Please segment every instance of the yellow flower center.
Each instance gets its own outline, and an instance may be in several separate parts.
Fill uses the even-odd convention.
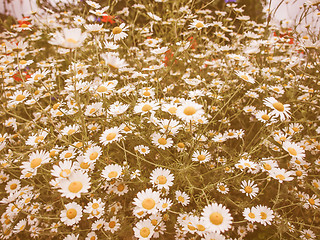
[[[65,158],[70,158],[72,155],[73,154],[69,152],[65,154]]]
[[[21,101],[25,99],[26,97],[23,95],[20,94],[16,96],[16,101]]]
[[[298,176],[302,176],[303,172],[302,174],[302,171],[298,170],[297,172],[296,170],[296,175]]]
[[[216,212],[214,212],[210,214],[209,218],[211,223],[215,225],[220,225],[223,221],[223,217],[220,213]]]
[[[253,189],[251,188],[253,187],[247,186],[244,188],[246,193],[252,193]]]
[[[200,161],[202,161],[206,159],[205,155],[201,155],[203,154],[200,155],[196,158]]]
[[[95,160],[98,156],[98,152],[95,152],[91,153],[89,157],[91,161],[92,160]]]
[[[185,201],[184,197],[180,196],[178,197],[178,201],[179,201],[183,203]]]
[[[166,145],[167,144],[167,140],[164,138],[159,138],[158,141],[158,143],[162,145]]]
[[[311,205],[314,205],[315,204],[315,200],[311,198],[308,200]]]
[[[110,133],[106,136],[106,140],[110,141],[114,139],[115,138],[117,134],[115,133]]]
[[[70,175],[71,171],[69,169],[65,169],[61,171],[60,176],[64,178],[65,178]]]
[[[196,109],[194,107],[190,106],[189,106],[185,108],[183,112],[184,114],[189,116],[195,114],[196,113]]]
[[[17,188],[17,184],[13,183],[15,184],[11,184],[10,187],[10,189],[13,190]]]
[[[26,64],[28,62],[26,60],[22,60],[18,63],[22,64]]]
[[[166,177],[162,175],[157,177],[157,182],[160,184],[165,184],[167,181]]]
[[[261,116],[262,119],[267,121],[268,120],[270,119],[269,115],[265,114]]]
[[[267,214],[264,212],[262,212],[260,213],[261,219],[266,219],[267,218]]]
[[[152,219],[151,221],[152,225],[156,226],[158,222],[156,219]]]
[[[164,208],[164,209],[168,207],[168,205],[169,204],[166,203],[162,204],[162,208]]]
[[[68,188],[69,191],[73,193],[77,193],[81,190],[83,186],[82,182],[78,181],[73,181],[75,182],[71,182]]]
[[[293,148],[292,147],[288,147],[288,149],[287,149],[290,154],[296,156],[297,155],[297,151]]]
[[[126,187],[122,184],[120,184],[117,186],[117,190],[120,192],[122,192],[125,188]]]
[[[115,221],[111,221],[110,223],[109,221],[109,226],[110,228],[114,228],[116,224]]]
[[[77,216],[77,212],[76,209],[72,208],[70,209],[68,209],[66,215],[69,219],[72,219],[76,217]]]
[[[285,176],[281,174],[277,174],[279,175],[276,175],[276,179],[277,178],[281,180],[284,180],[285,178]]]
[[[251,218],[254,219],[255,218],[255,214],[251,212],[247,215]]]
[[[74,44],[77,44],[77,41],[75,39],[71,38],[68,38],[67,37],[66,42]]]
[[[299,130],[299,128],[295,127],[293,127],[292,130],[296,132],[300,131]]]
[[[176,145],[180,148],[184,148],[185,146],[185,144],[181,142]]]
[[[249,79],[247,75],[242,75],[240,76],[243,80],[248,81]]]
[[[68,130],[67,134],[70,135],[71,135],[77,131],[75,129],[71,129],[69,130]]]
[[[271,165],[270,165],[266,163],[262,166],[267,170],[271,170],[272,169]]]
[[[102,85],[98,87],[97,92],[98,92],[102,93],[100,92],[106,92],[108,90],[107,87],[106,87]]]
[[[44,75],[42,74],[36,74],[36,76],[34,78],[36,81],[44,77]]]
[[[122,32],[122,28],[119,27],[115,27],[115,29],[114,27],[112,31],[114,35],[119,34]]]
[[[142,207],[148,210],[150,210],[154,208],[156,203],[155,202],[152,198],[148,198],[144,199],[142,203]]]
[[[144,111],[144,112],[152,110],[152,106],[148,105],[150,104],[146,104],[142,107],[142,111]]]
[[[152,94],[148,91],[146,91],[142,94],[145,96],[150,96]]]
[[[282,103],[278,102],[275,103],[274,102],[272,106],[277,110],[281,112],[285,111],[284,110],[284,105]]]
[[[200,28],[204,27],[204,24],[202,22],[198,22],[195,26],[198,28]]]
[[[178,109],[174,107],[170,107],[168,110],[171,114],[175,114],[177,110]]]
[[[146,227],[144,227],[140,230],[140,234],[143,238],[147,238],[150,234],[150,229]]]
[[[30,164],[31,168],[35,168],[39,166],[41,164],[42,160],[41,158],[34,158],[31,162]]]
[[[221,191],[225,191],[225,186],[221,185],[220,184],[219,188]]]
[[[39,141],[44,139],[44,136],[38,136],[37,138],[36,136],[35,143],[39,143]]]
[[[119,174],[115,171],[111,171],[108,175],[109,178],[116,178],[118,175]]]
[[[199,224],[198,226],[197,224],[197,229],[200,231],[205,231],[205,227],[203,225]]]
[[[97,109],[93,108],[88,112],[91,114],[93,114],[96,110]]]
[[[93,209],[97,209],[99,206],[99,204],[97,203],[93,203],[92,206]]]

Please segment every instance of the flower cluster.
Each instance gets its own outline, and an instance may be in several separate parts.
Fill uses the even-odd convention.
[[[145,7],[142,0],[120,10],[117,1],[99,3],[87,0],[72,7],[70,11],[55,13],[47,9],[25,18],[2,34],[0,49],[1,104],[0,137],[0,238],[68,239],[202,239],[315,239],[319,236],[320,178],[319,54],[319,40],[310,43],[312,38],[272,34],[283,29],[268,22],[258,24],[243,14],[244,8],[231,1],[218,11],[203,8],[202,1],[154,1]],[[307,8],[314,8],[313,2]]]

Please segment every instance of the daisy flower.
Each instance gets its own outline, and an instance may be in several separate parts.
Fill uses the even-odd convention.
[[[166,210],[170,209],[170,208],[172,205],[172,201],[170,199],[166,198],[162,199],[160,199],[159,204],[159,211],[162,212],[166,211]]]
[[[62,151],[59,156],[60,158],[65,159],[72,159],[76,156],[76,152],[75,149],[74,149],[70,147],[69,146],[68,150]]]
[[[104,54],[101,55],[104,60],[104,64],[111,67],[115,69],[119,69],[120,70],[128,65],[124,59],[120,59],[118,56],[111,52]]]
[[[154,20],[156,21],[160,21],[163,19],[158,16],[150,12],[147,12],[148,16]]]
[[[112,127],[114,128],[107,129],[103,132],[99,139],[101,144],[105,146],[110,143],[120,140],[120,138],[123,136],[120,133],[120,129],[117,127]]]
[[[87,0],[86,3],[90,6],[97,9],[98,8],[102,7],[101,6],[100,4],[93,1]]]
[[[130,105],[122,103],[118,101],[117,101],[108,107],[110,108],[107,111],[109,114],[114,116],[122,114],[130,107]]]
[[[212,159],[212,155],[206,150],[200,150],[202,151],[197,151],[193,153],[192,157],[192,161],[203,163],[210,161]]]
[[[213,240],[211,239],[218,240],[225,240],[226,238],[222,235],[220,233],[214,232],[210,232],[212,233],[206,233],[204,237],[205,238],[200,239],[203,240]]]
[[[291,117],[290,114],[290,105],[288,104],[283,104],[275,99],[274,97],[268,97],[263,100],[265,106],[275,109],[269,114],[272,116],[278,117],[280,116],[281,121],[284,121],[286,119]]]
[[[170,170],[161,168],[160,167],[155,169],[154,169],[151,174],[150,178],[151,183],[160,190],[163,188],[169,190],[169,186],[170,188],[173,184],[174,177],[173,174],[170,173]]]
[[[69,226],[71,226],[80,222],[82,215],[82,207],[78,204],[74,202],[73,202],[65,205],[65,209],[61,211],[60,218],[61,221],[65,224]]]
[[[87,33],[82,33],[80,28],[74,28],[70,29],[64,28],[63,31],[63,33],[57,32],[53,35],[53,38],[48,42],[53,45],[58,45],[67,48],[77,48],[81,46],[82,46],[82,44],[87,37]]]
[[[272,120],[272,116],[268,114],[269,113],[265,110],[261,110],[257,111],[254,115],[260,122],[267,123],[271,124],[272,123],[276,121],[273,118]]]
[[[97,199],[94,199],[90,202],[87,205],[84,210],[84,212],[89,214],[88,219],[92,218],[94,217],[99,218],[104,214],[104,210],[105,204],[101,199],[101,198]]]
[[[195,121],[201,116],[204,114],[204,110],[201,108],[203,107],[202,105],[189,100],[187,100],[180,106],[178,108],[176,113],[177,117],[178,117],[183,120],[188,122],[193,120]]]
[[[253,78],[248,74],[244,72],[240,71],[236,71],[236,75],[240,78],[245,81],[254,84],[252,83],[256,83],[255,82],[254,78]]]
[[[30,154],[29,157],[29,161],[25,162],[22,163],[21,168],[22,168],[27,171],[36,171],[41,165],[49,162],[50,160],[50,158],[49,153],[43,150],[39,151],[38,150],[35,152]]]
[[[136,198],[134,198],[133,203],[136,206],[141,209],[141,210],[152,214],[157,212],[160,199],[160,193],[156,191],[154,191],[150,188],[147,189],[142,191],[141,191],[138,193]]]
[[[10,194],[13,193],[14,193],[20,190],[21,185],[19,180],[17,179],[13,179],[9,181],[8,181],[5,188],[5,191]]]
[[[27,224],[27,223],[26,219],[23,219],[19,221],[15,226],[13,230],[14,233],[18,233],[24,230]]]
[[[292,181],[294,178],[290,176],[295,174],[293,173],[295,172],[290,171],[286,171],[286,169],[278,168],[274,168],[269,172],[270,176],[271,177],[277,180],[281,183],[284,181]]]
[[[184,206],[187,206],[190,202],[190,197],[184,192],[182,192],[179,190],[175,192],[175,197],[178,202]]]
[[[140,240],[150,240],[154,233],[154,228],[155,228],[151,222],[151,220],[150,219],[146,219],[138,222],[133,229],[135,237]]]
[[[117,216],[113,216],[109,221],[105,223],[104,227],[105,231],[111,231],[111,233],[113,233],[120,229],[120,225],[121,226],[118,219],[115,217]]]
[[[121,196],[125,194],[129,191],[128,187],[125,183],[124,185],[124,182],[119,182],[115,183],[111,188],[111,192],[112,191],[119,196]]]
[[[102,229],[102,228],[105,224],[106,223],[105,220],[101,219],[96,220],[92,225],[91,228],[94,232],[95,231]]]
[[[80,129],[79,125],[74,125],[76,124],[70,126],[66,126],[61,132],[62,135],[69,135],[67,136],[73,135],[73,134],[78,132]]]
[[[304,208],[308,209],[310,207],[314,209],[315,209],[319,208],[320,204],[320,200],[316,197],[318,196],[314,194],[310,197],[307,193],[305,200],[306,203],[302,206],[304,206]]]
[[[243,215],[246,220],[250,222],[260,222],[261,218],[260,213],[257,208],[253,207],[251,209],[249,208],[245,208],[243,212]]]
[[[316,238],[316,234],[310,229],[303,229],[301,232],[300,239],[305,240],[315,240]],[[319,5],[320,1],[319,0],[316,0],[318,3]],[[314,0],[312,0],[314,1],[316,1]]]
[[[233,219],[227,208],[221,204],[213,203],[204,208],[202,212],[202,218],[208,231],[216,232],[218,233],[223,232],[231,228],[232,221]]]
[[[241,183],[241,188],[240,190],[241,192],[246,194],[247,197],[248,195],[251,199],[256,196],[259,191],[259,187],[258,189],[257,184],[254,183],[254,181],[248,180],[249,181],[243,180]]]
[[[301,160],[305,157],[305,150],[301,147],[294,143],[288,141],[284,141],[282,145],[283,149],[289,153],[289,155],[293,157],[294,158]]]
[[[86,238],[84,239],[87,240],[98,240],[97,234],[95,232],[92,232],[88,233]]]
[[[114,41],[117,41],[125,38],[129,35],[123,31],[128,31],[128,27],[125,26],[125,23],[122,23],[120,26],[116,27],[115,26],[112,30],[112,32],[110,36],[112,38],[114,38]]]
[[[153,144],[159,148],[160,148],[164,150],[171,147],[173,143],[173,140],[170,138],[168,138],[164,136],[159,133],[153,133],[151,136],[152,142]]]
[[[149,153],[150,151],[148,146],[140,145],[136,146],[134,148],[135,152],[136,151],[143,155],[145,155]]]
[[[84,161],[96,161],[101,156],[102,152],[102,151],[101,147],[97,146],[92,146],[85,152],[84,157]]]
[[[227,187],[227,185],[223,183],[218,183],[217,186],[217,191],[219,191],[221,193],[225,194],[229,192],[229,187]]]
[[[268,207],[259,205],[259,206],[256,207],[257,210],[260,216],[260,218],[258,222],[265,226],[268,224],[269,225],[271,225],[272,220],[274,217],[273,212],[274,211],[269,208]]]
[[[107,6],[101,9],[91,10],[88,11],[91,13],[95,15],[100,17],[103,16],[108,16],[108,14],[104,12],[107,11],[109,8],[109,6]]]
[[[101,174],[102,174],[102,178],[103,177],[108,181],[119,178],[121,176],[123,169],[120,165],[116,164],[110,164],[105,167]]]
[[[194,19],[192,23],[189,25],[188,29],[194,29],[192,28],[199,30],[203,29],[201,28],[206,28],[209,26],[202,21],[198,20],[196,20]]]
[[[159,103],[158,103],[155,101],[150,100],[150,101],[141,102],[137,104],[136,105],[134,108],[134,112],[136,113],[140,113],[145,114],[149,112],[153,113],[155,111],[158,109],[159,109]]]
[[[87,193],[90,187],[90,179],[87,173],[84,173],[80,171],[71,174],[68,178],[69,179],[63,179],[60,183],[60,184],[61,189],[57,190],[62,193],[61,196],[66,197],[70,199],[79,198],[81,197],[81,193]]]
[[[51,171],[51,175],[58,178],[63,179],[69,177],[74,170],[75,169],[72,161],[68,160],[64,161],[60,161],[58,165],[53,165],[53,169]]]
[[[8,102],[15,104],[18,104],[24,102],[30,94],[26,91],[16,90],[18,91],[15,91],[13,95],[8,98],[12,99]]]

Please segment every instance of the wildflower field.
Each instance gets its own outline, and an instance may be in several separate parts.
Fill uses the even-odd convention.
[[[87,240],[108,239],[163,239],[224,240],[247,239],[263,240],[290,239],[320,240],[320,114],[319,94],[320,46],[319,35],[311,25],[305,26],[305,32],[299,33],[285,24],[273,25],[266,5],[264,19],[257,23],[244,14],[244,7],[234,2],[224,3],[219,8],[212,2],[181,0],[126,1],[120,9],[117,1],[104,1],[104,4],[87,0],[72,4],[58,3],[59,12],[44,8],[6,27],[0,37],[0,102],[0,239],[83,239]],[[311,0],[304,5],[305,11],[320,18],[317,0]]]

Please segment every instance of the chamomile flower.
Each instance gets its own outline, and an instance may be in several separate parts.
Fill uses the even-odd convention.
[[[192,156],[192,161],[203,163],[210,161],[212,159],[212,155],[206,150],[197,150],[199,151],[195,151]]]
[[[268,97],[263,100],[265,106],[272,108],[273,110],[270,114],[271,116],[280,117],[281,121],[283,121],[290,118],[290,105],[288,104],[283,104],[275,99],[274,97]]]
[[[123,31],[128,31],[128,27],[125,26],[125,23],[122,23],[120,26],[116,27],[113,28],[110,37],[114,39],[114,41],[117,41],[125,38],[129,35]]]
[[[102,177],[103,177],[108,181],[113,180],[111,179],[116,179],[121,177],[123,169],[120,165],[116,164],[110,164],[112,165],[107,165],[102,172]]]
[[[226,238],[222,235],[220,233],[214,232],[209,232],[211,233],[206,233],[204,237],[205,238],[200,239],[203,240],[213,240],[211,239],[218,240],[225,240]]]
[[[60,187],[62,188],[57,191],[61,192],[61,196],[66,197],[70,199],[79,198],[81,197],[81,193],[87,193],[90,187],[90,179],[87,173],[84,173],[80,171],[71,174],[67,179],[63,179],[60,183]]]
[[[134,148],[135,152],[136,151],[143,155],[145,155],[149,153],[150,151],[148,146],[140,145],[136,146]]]
[[[229,187],[227,187],[227,185],[223,183],[218,183],[217,186],[217,191],[218,191],[223,194],[225,194],[229,192]]]
[[[154,228],[155,228],[151,222],[150,218],[145,220],[142,220],[137,223],[133,229],[134,233],[134,235],[137,239],[142,240],[148,240],[152,237],[154,232]]]
[[[81,46],[86,38],[87,38],[87,33],[82,33],[80,28],[76,28],[70,29],[64,28],[63,31],[63,33],[57,32],[53,35],[54,37],[48,42],[53,45],[58,45],[67,48],[77,48]]]
[[[246,82],[248,82],[252,84],[255,83],[255,79],[252,77],[247,73],[240,71],[236,71],[236,75],[240,78]]]
[[[182,192],[179,190],[175,192],[175,197],[176,199],[181,205],[186,206],[190,203],[190,197],[184,192]]]
[[[194,19],[192,23],[190,24],[188,28],[190,29],[194,29],[201,30],[202,28],[206,28],[209,26],[202,21],[198,20],[196,20]]]
[[[80,129],[79,125],[73,124],[75,125],[66,126],[61,132],[62,135],[66,135],[70,136],[78,132]]]
[[[208,231],[216,232],[218,233],[223,232],[231,228],[232,221],[233,219],[227,208],[221,204],[213,203],[204,208],[202,212],[202,218]]]
[[[20,190],[21,184],[19,180],[17,179],[13,179],[9,181],[8,181],[5,188],[5,191],[10,194],[13,193],[14,193]]]
[[[101,199],[101,198],[97,199],[94,199],[90,202],[87,205],[84,210],[84,212],[89,214],[88,219],[92,218],[94,217],[99,218],[104,214],[105,210],[104,211],[105,204]]]
[[[257,208],[253,207],[251,208],[245,208],[243,212],[243,215],[246,220],[253,223],[254,222],[260,222],[260,217],[261,219],[260,213]]]
[[[101,147],[97,146],[92,146],[88,148],[84,155],[84,160],[87,161],[96,161],[101,156],[102,152],[102,151]]]
[[[202,105],[189,100],[186,100],[182,105],[178,107],[176,114],[177,116],[178,117],[187,122],[194,120],[196,121],[198,118],[200,116],[204,114],[204,110],[201,108],[203,107]]]
[[[74,202],[73,202],[65,205],[65,209],[61,211],[60,218],[63,223],[69,226],[71,226],[80,222],[82,215],[82,207],[78,204]]]
[[[256,207],[257,211],[259,213],[260,217],[260,220],[259,218],[258,222],[265,226],[267,225],[271,225],[272,221],[272,220],[274,217],[273,210],[267,207],[268,206],[262,206],[260,205]]]
[[[120,224],[119,220],[115,217],[117,216],[113,216],[110,220],[105,223],[104,227],[105,231],[111,231],[109,232],[114,233],[119,230],[121,225]]]
[[[170,173],[170,170],[161,168],[157,168],[153,170],[150,177],[151,181],[152,184],[160,190],[163,188],[167,189],[168,190],[173,184],[174,177],[173,174]]]
[[[29,157],[29,161],[25,162],[22,163],[21,168],[28,171],[36,171],[41,165],[49,162],[50,160],[50,158],[49,153],[43,150],[38,151],[37,149],[37,151],[30,154]]]
[[[165,150],[166,148],[170,148],[172,146],[173,142],[173,140],[172,139],[165,136],[159,133],[153,133],[151,136],[152,142],[154,145],[161,149]]]
[[[160,200],[160,193],[149,188],[150,189],[143,190],[139,192],[138,193],[136,198],[134,198],[133,203],[136,206],[143,211],[149,213],[155,213],[158,211],[158,207]]]
[[[289,153],[289,155],[293,157],[294,158],[301,160],[305,157],[305,152],[303,148],[296,144],[292,142],[286,141],[282,144],[283,149]]]
[[[168,210],[172,206],[172,202],[171,200],[167,198],[162,198],[164,199],[160,199],[159,204],[159,210],[160,212],[164,212]]]
[[[141,102],[137,104],[136,105],[134,108],[134,112],[137,113],[145,114],[150,112],[153,113],[158,109],[159,109],[159,103],[158,103],[155,101],[150,100],[150,101]]]
[[[27,223],[26,219],[23,219],[19,221],[15,226],[13,230],[14,233],[18,233],[22,231],[26,228]]]
[[[104,54],[101,55],[104,60],[104,64],[115,69],[119,69],[120,70],[124,68],[128,65],[124,59],[120,59],[118,56],[111,52]]]
[[[9,97],[12,100],[8,101],[14,104],[18,104],[24,102],[30,94],[26,91],[16,90],[18,91],[15,91],[13,95]]]
[[[247,197],[248,195],[251,199],[255,197],[259,191],[259,187],[258,189],[257,184],[253,183],[255,182],[251,180],[245,181],[247,180],[243,180],[241,183],[241,188],[240,190],[241,192],[246,194]]]
[[[112,127],[114,128],[107,129],[103,132],[99,139],[101,144],[105,146],[115,141],[119,141],[122,136],[120,133],[120,129],[117,127]]]
[[[51,175],[60,179],[68,178],[75,169],[72,161],[68,160],[64,160],[66,161],[61,161],[57,164],[59,165],[53,165],[53,169],[51,171]]]

